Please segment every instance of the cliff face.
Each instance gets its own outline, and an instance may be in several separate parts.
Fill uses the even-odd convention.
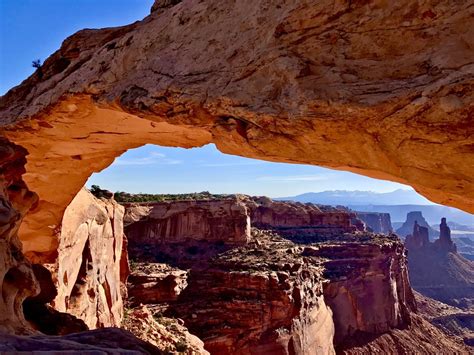
[[[390,214],[388,213],[366,212],[356,212],[356,216],[365,223],[367,227],[375,233],[379,233],[388,234],[393,232],[393,227],[392,229]]]
[[[245,244],[250,237],[250,224],[249,211],[245,204],[235,198],[230,199],[183,201],[140,204],[131,204],[126,206],[125,221],[125,232],[128,238],[128,250],[133,260],[166,262],[177,263],[181,265],[197,262],[203,262],[208,258],[232,247]]]
[[[123,315],[123,304],[121,292],[121,267],[123,240],[123,220],[124,208],[113,200],[97,199],[87,189],[82,189],[67,208],[63,217],[57,263],[56,285],[59,293],[54,300],[53,305],[57,310],[70,313],[83,320],[92,329],[100,327],[120,326]]]
[[[290,237],[304,238],[305,237],[316,240],[320,237],[354,232],[357,228],[352,222],[354,215],[343,210],[338,210],[329,206],[320,206],[309,203],[305,204],[299,203],[274,201],[267,197],[253,198],[246,197],[244,200],[250,211],[252,226],[263,229],[270,228],[277,231],[281,234]]]
[[[329,259],[324,263],[325,269],[325,276],[330,282],[325,285],[324,292],[326,302],[334,312],[334,319],[336,330],[335,343],[341,346],[346,341],[355,335],[362,333],[375,334],[381,334],[395,328],[401,328],[410,324],[410,313],[416,310],[415,302],[408,279],[408,274],[405,250],[400,242],[396,240],[382,239],[378,242],[354,243],[346,243],[323,245],[317,248],[307,248],[305,254]]]
[[[208,351],[214,354],[286,354],[290,353],[303,354],[329,354],[334,353],[332,341],[334,333],[334,327],[331,311],[324,302],[321,269],[317,264],[305,263],[299,259],[299,250],[290,243],[281,242],[270,243],[260,240],[260,245],[254,245],[233,250],[223,254],[212,260],[207,269],[191,270],[188,280],[188,285],[168,310],[169,314],[183,319],[186,326],[203,340]]]
[[[41,69],[0,99],[1,134],[30,151],[25,181],[40,197],[38,208],[25,219],[20,235],[26,250],[45,260],[52,260],[58,244],[49,226],[58,226],[66,207],[93,172],[102,170],[126,150],[148,143],[189,148],[214,142],[222,152],[273,161],[321,165],[409,184],[435,202],[474,211],[474,189],[472,164],[465,164],[473,160],[473,124],[472,8],[469,1],[379,2],[290,1],[277,4],[272,0],[238,3],[214,0],[203,2],[188,0],[153,13],[142,21],[123,27],[81,31],[65,40],[61,48],[45,61]]]

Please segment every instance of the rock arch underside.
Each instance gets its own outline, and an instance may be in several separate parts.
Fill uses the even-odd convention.
[[[2,199],[4,207],[2,237],[12,245],[4,248],[11,261],[2,274],[20,273],[25,260],[10,251],[18,249],[17,231],[25,254],[32,262],[52,262],[56,258],[58,229],[65,209],[92,173],[103,170],[125,151],[148,143],[187,148],[213,143],[224,153],[272,161],[318,165],[408,184],[432,201],[474,213],[474,34],[472,1],[272,1],[200,1],[186,0],[169,7],[155,6],[151,14],[141,21],[122,27],[80,31],[65,40],[60,49],[49,57],[35,73],[0,99]]]

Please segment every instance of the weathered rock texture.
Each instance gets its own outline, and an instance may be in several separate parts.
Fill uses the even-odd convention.
[[[390,215],[389,213],[365,212],[360,212],[356,212],[356,216],[365,223],[367,228],[375,233],[379,233],[388,234],[394,231],[392,227]]]
[[[408,0],[393,2],[272,1],[244,2],[184,0],[174,6],[161,8],[140,22],[123,27],[81,31],[65,40],[61,48],[45,61],[41,69],[0,99],[1,134],[30,151],[25,182],[40,196],[39,206],[24,221],[20,234],[26,252],[43,260],[52,260],[58,244],[51,227],[59,225],[64,210],[92,173],[108,166],[114,158],[128,149],[149,143],[171,146],[192,147],[214,142],[222,152],[273,161],[315,164],[405,183],[436,202],[474,211],[473,155],[474,129],[472,124],[474,83],[472,5],[470,1],[427,1],[419,4]]]
[[[188,275],[187,271],[173,268],[166,264],[159,264],[153,263],[149,264],[145,264],[134,262],[132,273],[128,279],[128,294],[130,303],[143,304],[154,304],[175,301],[179,295],[188,285],[187,279]]]
[[[31,206],[37,201],[37,196],[29,191],[22,179],[24,169],[26,150],[0,138],[0,261],[0,285],[1,289],[0,308],[0,331],[9,333],[28,334],[33,332],[32,326],[25,320],[22,306],[25,299],[33,297],[40,293],[40,287],[31,265],[21,252],[21,244],[17,235],[18,229],[23,217]]]
[[[110,199],[98,199],[85,189],[82,189],[67,208],[63,217],[58,254],[56,279],[58,294],[54,300],[54,306],[57,310],[70,313],[83,320],[92,329],[100,327],[120,326],[123,315],[123,304],[121,294],[121,267],[123,240],[123,221],[124,207]]]
[[[474,309],[467,311],[446,304],[425,296],[415,291],[415,296],[419,313],[421,315],[431,323],[447,334],[454,340],[458,339],[471,347],[474,352]]]

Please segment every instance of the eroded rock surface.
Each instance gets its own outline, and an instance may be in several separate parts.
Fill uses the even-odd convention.
[[[22,303],[29,297],[34,297],[40,293],[40,284],[36,278],[31,264],[24,256],[21,251],[21,244],[18,238],[17,233],[22,219],[30,207],[37,202],[37,196],[28,189],[22,178],[26,161],[25,157],[27,153],[24,149],[11,143],[0,137],[0,258],[1,262],[0,267],[1,292],[0,305],[0,331],[17,334],[28,334],[33,333],[33,327],[25,320]]]
[[[39,207],[26,218],[20,234],[26,250],[46,260],[54,259],[57,242],[49,226],[58,226],[64,210],[92,172],[101,170],[126,150],[148,143],[186,147],[201,146],[213,141],[222,152],[273,161],[322,165],[409,184],[435,202],[474,211],[473,158],[474,154],[473,95],[474,63],[473,58],[472,7],[470,1],[429,1],[417,4],[407,0],[393,2],[269,1],[238,3],[214,0],[204,2],[187,0],[180,2],[159,2],[152,14],[142,21],[123,27],[81,31],[65,40],[61,48],[45,61],[41,69],[0,99],[2,134],[30,151],[25,181],[40,197]]]
[[[121,286],[123,279],[121,273],[123,266],[122,260],[123,236],[123,221],[124,207],[120,205],[111,199],[99,199],[95,197],[86,189],[82,189],[67,208],[62,223],[57,263],[56,280],[58,293],[54,300],[54,306],[57,310],[70,313],[83,320],[92,329],[100,327],[120,326],[123,315],[123,303],[121,293]]]

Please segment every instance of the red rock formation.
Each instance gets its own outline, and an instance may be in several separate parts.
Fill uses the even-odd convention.
[[[334,312],[335,334],[335,344],[339,346],[356,334],[369,334],[376,335],[385,333],[394,328],[403,328],[410,324],[412,312],[416,310],[415,301],[408,278],[407,263],[404,246],[396,239],[374,240],[364,242],[344,242],[337,244],[325,244],[315,247],[307,247],[302,255],[307,255],[326,258],[324,275],[329,281],[324,287],[325,301]]]
[[[172,7],[154,12],[142,21],[124,27],[81,31],[64,41],[62,47],[43,63],[41,76],[36,73],[0,99],[1,134],[30,151],[26,182],[40,197],[38,208],[26,218],[20,233],[26,250],[48,260],[54,259],[57,242],[49,226],[58,226],[65,209],[93,171],[100,171],[126,150],[148,143],[186,147],[200,146],[213,142],[223,152],[274,161],[320,165],[409,184],[433,201],[474,211],[473,155],[473,129],[472,7],[469,1],[376,2],[289,1],[277,5],[269,0],[241,3],[212,0],[204,2],[187,0]]]
[[[137,243],[168,244],[193,241],[220,242],[231,245],[240,245],[245,244],[250,236],[250,221],[246,205],[234,199],[226,199],[224,200],[214,200],[165,202],[149,203],[141,205],[137,204],[126,205],[126,214],[125,219],[126,233],[130,244]]]
[[[301,248],[296,247],[293,243],[280,239],[270,242],[260,239],[257,243],[222,254],[212,260],[207,268],[192,270],[188,276],[188,286],[170,306],[168,313],[183,319],[186,326],[203,340],[208,351],[214,354],[309,354],[334,354],[332,341],[334,330],[332,313],[323,301],[321,269],[318,264],[306,263],[300,258]]]
[[[123,220],[124,208],[113,200],[95,198],[87,189],[82,189],[67,208],[62,223],[58,256],[57,281],[58,294],[54,301],[54,306],[57,310],[70,313],[83,320],[92,329],[99,327],[120,326],[123,315],[123,304],[121,294],[121,286],[123,279],[121,272],[122,263],[123,227]]]
[[[176,353],[186,355],[210,355],[204,348],[204,343],[197,337],[189,333],[187,329],[182,325],[182,321],[153,314],[146,306],[141,306],[131,309],[127,309],[127,317],[124,321],[123,327],[130,331],[141,339],[150,343],[157,347],[159,350],[158,354],[165,354]]]
[[[173,268],[165,264],[144,264],[134,263],[134,268],[133,272],[128,279],[128,294],[130,302],[138,304],[155,304],[174,301],[178,298],[179,294],[187,287],[187,283],[188,273],[184,270]]]
[[[125,224],[125,232],[128,238],[129,248],[129,255],[133,261],[165,262],[187,267],[196,262],[205,262],[209,258],[235,246],[244,245],[250,237],[250,222],[248,210],[245,204],[234,198],[219,200],[201,200],[134,204],[126,205]]]

